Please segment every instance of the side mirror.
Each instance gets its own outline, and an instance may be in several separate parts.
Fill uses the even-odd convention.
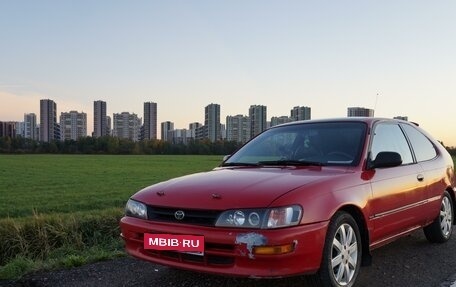
[[[230,155],[225,155],[223,158],[222,162],[224,162],[230,158],[232,156]]]
[[[396,152],[384,151],[386,152],[382,152],[378,153],[374,161],[371,161],[369,165],[369,169],[380,168],[390,167],[394,167],[398,166],[402,164],[402,159],[400,154]]]

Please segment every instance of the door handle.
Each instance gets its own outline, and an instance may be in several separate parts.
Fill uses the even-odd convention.
[[[417,180],[421,182],[422,181],[424,180],[424,175],[420,174],[417,175]]]

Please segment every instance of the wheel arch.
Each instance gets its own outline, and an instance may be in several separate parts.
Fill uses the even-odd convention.
[[[345,205],[340,208],[336,211],[343,211],[349,214],[353,217],[357,224],[359,229],[362,241],[362,266],[366,266],[371,265],[372,257],[370,251],[370,244],[369,233],[366,220],[360,208],[354,205]]]

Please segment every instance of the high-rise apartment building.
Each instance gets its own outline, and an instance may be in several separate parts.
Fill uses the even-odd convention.
[[[23,122],[15,122],[16,136],[25,137],[25,123]]]
[[[220,124],[220,132],[221,140],[224,140],[222,141],[226,140],[226,125],[224,124]]]
[[[112,133],[112,120],[110,116],[106,116],[107,128],[107,135],[111,135]]]
[[[37,125],[36,113],[29,113],[28,114],[24,114],[24,137],[30,139],[34,140],[38,140],[38,136],[36,127]]]
[[[250,121],[248,116],[238,115],[234,116],[226,116],[226,137],[228,141],[233,141],[243,143],[247,142],[250,138]]]
[[[407,121],[408,121],[408,116],[395,116],[394,119],[402,120]]]
[[[81,137],[87,137],[87,117],[86,113],[80,113],[76,111],[71,111],[69,112],[62,112],[60,118],[61,140],[77,140]]]
[[[127,112],[120,113],[113,113],[113,136],[126,139],[129,139],[133,141],[139,141],[141,132],[141,119],[137,115],[133,113],[131,114]]]
[[[157,139],[157,104],[153,102],[145,102],[144,105],[144,139],[150,140],[153,139]]]
[[[208,127],[209,126],[203,125],[199,127],[195,130],[195,139],[198,140],[204,140],[209,138],[208,133]]]
[[[174,130],[174,123],[169,121],[166,121],[161,123],[161,140],[166,141],[168,141],[168,132]]]
[[[56,103],[52,100],[48,99],[40,100],[40,141],[47,142],[54,140],[60,140],[60,128],[57,122],[57,107]]]
[[[216,104],[211,104],[205,107],[205,125],[207,128],[208,136],[207,134],[208,139],[212,142],[214,142],[221,139],[220,113],[220,105]]]
[[[292,121],[292,118],[285,116],[281,116],[279,117],[272,117],[271,120],[270,125],[271,127],[274,126],[281,124],[287,123]]]
[[[373,117],[374,115],[374,111],[375,110],[361,107],[349,107],[347,110],[347,116],[350,117]]]
[[[290,117],[292,121],[309,120],[311,119],[311,107],[301,106],[302,107],[296,106],[290,111]]]
[[[0,121],[0,137],[12,137],[10,138],[16,137],[16,122],[8,121],[10,122],[4,122]]]
[[[100,137],[105,136],[110,134],[108,127],[107,106],[105,101],[97,100],[99,101],[94,101],[94,119],[93,124],[94,122],[93,135],[95,137]]]
[[[250,127],[250,138],[252,138],[257,135],[263,131],[267,128],[267,123],[266,119],[267,113],[267,107],[262,105],[251,105],[249,109]]]
[[[202,128],[202,124],[198,122],[194,122],[189,124],[189,137],[192,139],[196,139],[197,137],[197,131],[201,126]]]
[[[187,144],[188,139],[190,139],[190,134],[189,130],[185,129],[176,129],[168,131],[168,141],[174,144]]]

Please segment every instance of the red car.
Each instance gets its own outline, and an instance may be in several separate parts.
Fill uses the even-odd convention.
[[[452,158],[440,144],[415,124],[405,121],[375,118],[345,118],[340,119],[301,121],[273,127],[254,138],[212,171],[185,176],[150,186],[138,192],[129,199],[120,225],[127,252],[137,258],[173,267],[216,274],[265,278],[289,276],[314,273],[323,286],[353,286],[362,264],[370,263],[370,251],[422,227],[428,241],[441,243],[450,239],[454,223],[455,177]]]

